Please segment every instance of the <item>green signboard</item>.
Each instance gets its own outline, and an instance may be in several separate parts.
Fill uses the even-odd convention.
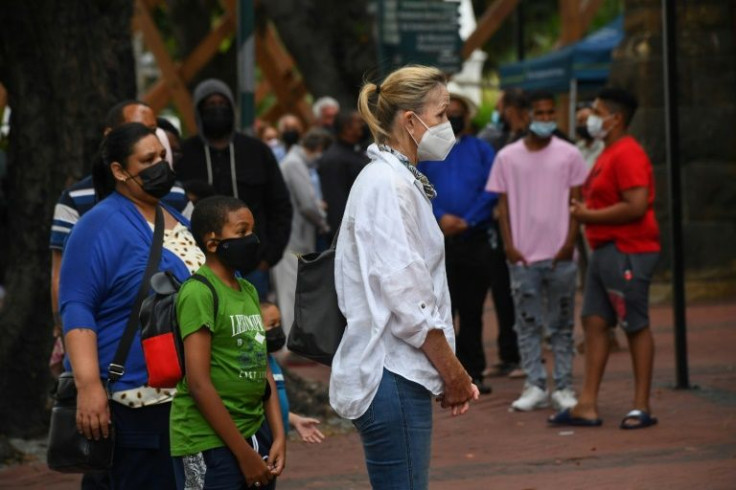
[[[396,68],[408,64],[423,64],[437,67],[447,73],[455,73],[461,70],[463,60],[461,56],[462,41],[459,35],[459,2],[438,0],[377,0],[378,35],[380,64],[383,72],[387,73]]]

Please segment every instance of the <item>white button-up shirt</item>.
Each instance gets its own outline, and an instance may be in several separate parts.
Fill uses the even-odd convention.
[[[443,392],[443,383],[437,371],[420,348],[431,329],[442,329],[454,352],[455,342],[445,265],[444,238],[420,183],[396,157],[372,144],[368,149],[371,161],[358,176],[350,192],[337,243],[335,262],[335,279],[339,306],[347,320],[347,327],[333,361],[330,383],[330,403],[340,416],[353,420],[365,413],[377,392],[384,368],[407,379],[422,385],[436,396]]]

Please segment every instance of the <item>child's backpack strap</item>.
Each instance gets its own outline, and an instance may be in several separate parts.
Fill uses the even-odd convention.
[[[194,274],[189,278],[199,282],[207,286],[212,294],[214,307],[214,312],[215,318],[217,315],[219,304],[218,296],[214,287],[208,279],[204,276],[200,274]]]

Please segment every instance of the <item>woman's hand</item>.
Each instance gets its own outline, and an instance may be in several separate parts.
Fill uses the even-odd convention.
[[[469,410],[471,402],[467,401],[462,404],[453,406],[451,408],[451,412],[452,416],[456,416],[463,415]],[[478,387],[474,384],[472,384],[473,396],[472,400],[478,400],[480,395]]]
[[[441,404],[442,408],[452,408],[453,415],[464,414],[467,409],[458,414],[458,407],[461,407],[471,400],[478,399],[479,393],[477,387],[473,384],[470,376],[462,368],[462,372],[458,375],[452,377],[449,381],[445,381],[444,392],[442,396]]]
[[[268,466],[273,477],[279,476],[282,472],[285,466],[285,454],[286,450],[285,445],[285,440],[283,439],[276,439],[273,443],[269,452]]]
[[[321,422],[318,420],[313,418],[303,417],[297,414],[289,413],[289,420],[301,438],[303,442],[312,443],[320,443],[326,438],[316,426]]]
[[[244,475],[248,487],[255,486],[266,486],[274,477],[270,468],[258,453],[249,446],[246,452],[238,459],[241,473]]]
[[[89,439],[99,440],[101,436],[105,438],[109,438],[110,412],[107,393],[100,379],[95,382],[78,385],[76,422],[78,431]]]

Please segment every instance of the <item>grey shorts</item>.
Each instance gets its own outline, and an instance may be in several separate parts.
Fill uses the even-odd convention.
[[[586,279],[582,312],[582,317],[597,316],[604,318],[609,325],[614,326],[619,323],[625,332],[633,333],[649,326],[649,293],[651,278],[659,257],[659,253],[642,253],[628,254],[620,252],[612,242],[592,251]]]

